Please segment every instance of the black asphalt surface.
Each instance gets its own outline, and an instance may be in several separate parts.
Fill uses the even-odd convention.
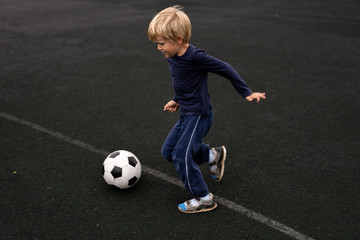
[[[254,91],[266,91],[267,99],[258,104],[246,102],[233,88],[229,81],[213,74],[209,75],[209,88],[214,111],[214,124],[205,141],[212,146],[225,145],[229,153],[224,178],[221,183],[212,182],[206,166],[202,167],[210,189],[213,193],[281,223],[312,239],[339,240],[360,240],[360,178],[359,115],[360,33],[360,2],[355,0],[335,1],[259,1],[245,0],[203,1],[75,0],[51,1],[1,0],[0,5],[0,112],[30,122],[109,152],[122,149],[134,152],[144,166],[177,177],[172,165],[161,158],[160,149],[164,139],[178,117],[178,113],[172,114],[162,112],[163,106],[173,95],[167,61],[147,37],[147,26],[156,13],[166,7],[177,4],[183,5],[192,22],[193,28],[192,44],[205,50],[209,54],[228,62],[235,68]],[[0,239],[272,239],[295,239],[290,236],[221,205],[214,211],[205,214],[187,215],[177,211],[177,204],[191,198],[185,190],[145,172],[135,187],[122,191],[107,186],[101,175],[103,155],[85,149],[13,120],[0,117]]]

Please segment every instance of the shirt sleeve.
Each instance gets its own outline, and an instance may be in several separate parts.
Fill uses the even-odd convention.
[[[172,100],[176,102],[177,104],[178,102],[178,100],[176,96],[174,96]]]
[[[230,64],[206,54],[204,51],[199,51],[194,54],[194,60],[196,64],[201,71],[205,71],[217,74],[226,78],[231,82],[234,87],[242,97],[246,98],[248,96],[252,94],[252,92],[246,83]]]

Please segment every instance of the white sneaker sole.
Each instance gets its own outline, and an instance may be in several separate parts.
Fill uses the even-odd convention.
[[[225,167],[226,155],[227,151],[226,153],[226,149],[223,145],[222,147],[223,153],[222,164],[222,168],[220,173],[220,177],[218,178],[213,179],[217,182],[220,182],[222,180],[224,172]]]

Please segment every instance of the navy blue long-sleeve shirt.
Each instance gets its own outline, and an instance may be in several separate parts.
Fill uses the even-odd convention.
[[[182,114],[187,115],[204,115],[209,113],[211,107],[207,84],[208,72],[214,73],[224,77],[231,81],[232,84],[242,97],[246,98],[248,96],[252,94],[252,92],[240,76],[231,65],[225,62],[208,55],[202,50],[197,48],[189,43],[189,46],[185,53],[181,56],[175,56],[171,58],[167,58],[169,64],[175,95],[173,100],[178,103]]]

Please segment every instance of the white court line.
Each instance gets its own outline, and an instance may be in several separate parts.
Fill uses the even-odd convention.
[[[285,225],[260,214],[233,202],[219,196],[214,195],[216,201],[226,207],[242,214],[249,218],[264,224],[295,239],[302,240],[314,240],[314,239],[298,232],[291,228]],[[71,144],[87,150],[93,152],[97,153],[104,156],[108,156],[109,152],[95,147],[79,140],[73,139],[61,133],[53,131],[36,124],[16,117],[7,113],[0,111],[0,117],[1,117],[19,124],[27,126],[36,130],[52,136],[59,139]],[[184,187],[181,181],[159,171],[146,166],[142,165],[142,170],[146,173],[156,177],[180,187]]]

